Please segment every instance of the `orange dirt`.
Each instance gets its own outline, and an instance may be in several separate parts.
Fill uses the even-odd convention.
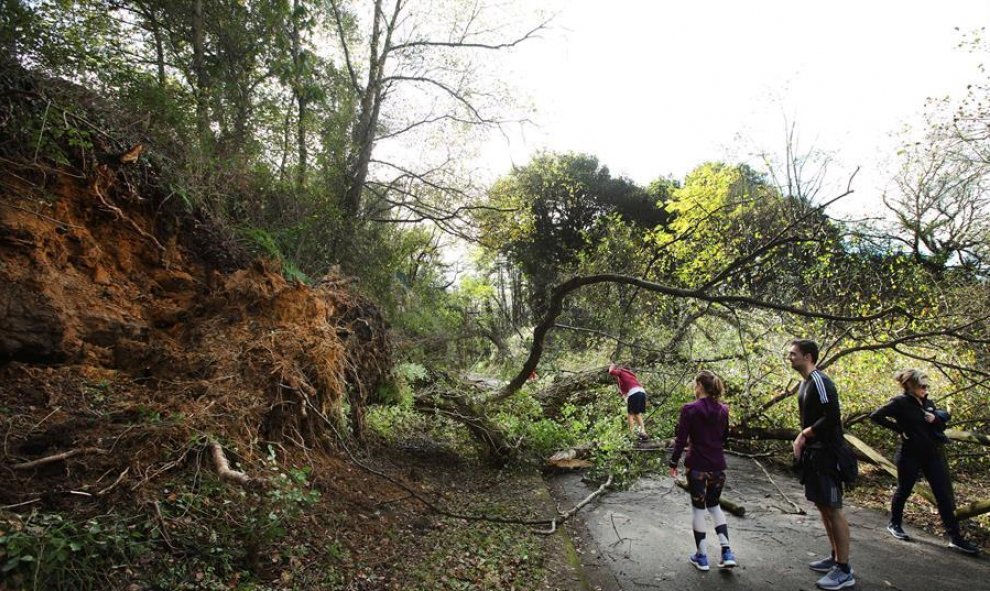
[[[332,448],[336,438],[320,415],[327,416],[343,434],[360,430],[360,408],[388,370],[390,350],[385,324],[371,304],[340,286],[342,279],[328,276],[316,288],[286,281],[274,265],[260,260],[229,273],[191,249],[184,220],[170,218],[137,193],[125,167],[102,164],[83,172],[7,161],[0,172],[0,412],[4,417],[3,466],[9,477],[0,491],[0,506],[19,503],[41,496],[45,504],[60,505],[80,492],[95,495],[127,473],[107,494],[135,493],[164,470],[181,466],[184,456],[214,438],[247,464],[271,442],[281,448]],[[16,465],[78,448],[95,448],[109,453],[89,453],[23,470]],[[352,412],[350,422],[343,415],[346,398]]]

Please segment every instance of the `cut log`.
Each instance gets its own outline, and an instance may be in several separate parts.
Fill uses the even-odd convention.
[[[593,463],[587,459],[596,446],[592,445],[584,445],[555,452],[547,461],[547,468],[553,470],[558,470],[567,471],[593,467]]]
[[[585,459],[589,457],[592,451],[597,446],[593,445],[582,445],[556,452],[547,460],[552,463],[552,462],[564,460]]]
[[[552,460],[548,462],[548,468],[554,469],[554,470],[567,471],[583,469],[592,467],[594,465],[591,461],[583,459],[564,459]]]
[[[742,517],[745,515],[746,511],[745,507],[726,498],[723,496],[720,500],[720,505],[735,516]],[[690,493],[689,487],[685,481],[674,480],[678,487]]]

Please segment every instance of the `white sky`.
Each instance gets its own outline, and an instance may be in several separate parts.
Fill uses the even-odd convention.
[[[877,203],[887,175],[878,174],[880,163],[892,158],[898,142],[891,136],[908,123],[916,123],[928,97],[963,96],[967,84],[981,79],[976,66],[982,57],[957,47],[963,34],[990,23],[990,1],[927,1],[834,0],[830,2],[770,1],[562,0],[562,11],[541,39],[520,47],[509,60],[511,83],[534,104],[536,125],[510,141],[496,140],[483,151],[486,166],[500,176],[541,149],[585,152],[596,156],[612,171],[644,184],[664,174],[680,179],[701,162],[718,159],[745,160],[757,150],[783,151],[785,119],[797,124],[802,149],[813,146],[833,153],[841,166],[831,169],[844,184],[846,171],[860,165],[856,198],[844,209],[859,209]]]

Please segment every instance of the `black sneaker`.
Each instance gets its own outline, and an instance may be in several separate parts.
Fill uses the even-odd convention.
[[[980,553],[981,549],[977,546],[960,537],[952,538],[948,545],[950,547],[958,550],[964,553],[972,555],[976,555]]]
[[[909,540],[910,536],[904,532],[900,524],[889,523],[887,527],[887,531],[893,536],[898,539],[903,540]]]

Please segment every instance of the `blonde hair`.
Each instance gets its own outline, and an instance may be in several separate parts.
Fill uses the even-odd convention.
[[[915,385],[928,384],[928,376],[919,370],[911,368],[907,368],[898,371],[894,374],[894,378],[902,387],[905,392],[909,390],[910,386]]]
[[[724,394],[725,390],[724,384],[717,374],[708,370],[701,370],[695,378],[695,382],[701,385],[706,394],[713,399],[717,400]]]

